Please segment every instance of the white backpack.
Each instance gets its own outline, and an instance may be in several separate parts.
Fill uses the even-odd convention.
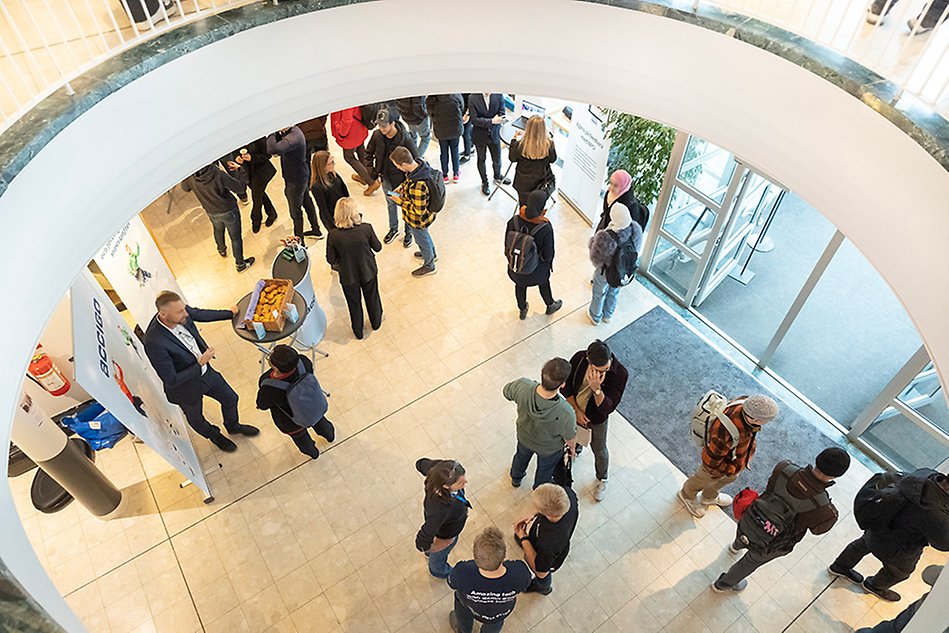
[[[731,448],[731,458],[735,458],[735,450],[739,441],[739,431],[735,424],[724,414],[724,409],[731,404],[740,404],[744,400],[737,400],[731,403],[722,395],[714,390],[708,390],[694,407],[691,417],[691,439],[698,448],[704,448],[708,443],[708,431],[713,419],[717,418],[732,437]]]

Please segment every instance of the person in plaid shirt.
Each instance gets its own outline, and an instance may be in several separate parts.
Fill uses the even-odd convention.
[[[428,228],[435,219],[436,213],[429,210],[430,195],[428,182],[433,173],[430,167],[423,160],[415,158],[409,150],[403,147],[397,147],[390,155],[390,160],[398,169],[406,174],[405,180],[396,189],[391,199],[401,207],[403,219],[419,247],[419,251],[414,252],[415,257],[423,260],[423,264],[411,273],[415,278],[436,273],[435,263],[438,257]]]
[[[707,443],[701,454],[702,463],[693,475],[687,479],[676,496],[682,504],[694,517],[700,518],[705,515],[709,505],[717,505],[724,508],[730,506],[733,500],[731,496],[720,492],[721,488],[735,481],[739,473],[746,468],[755,451],[755,438],[762,425],[771,421],[777,416],[779,409],[777,403],[767,395],[757,394],[732,400],[722,412],[738,429],[737,444],[728,429],[717,419],[713,419],[708,429]]]

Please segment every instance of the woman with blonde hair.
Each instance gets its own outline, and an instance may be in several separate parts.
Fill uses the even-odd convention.
[[[383,310],[378,288],[378,270],[374,253],[382,251],[382,245],[370,224],[364,223],[355,200],[345,196],[336,202],[334,221],[337,230],[330,231],[327,237],[326,252],[327,262],[337,270],[350,315],[352,330],[357,339],[363,339],[363,309],[362,302],[364,299],[372,330],[378,330],[381,325]]]
[[[344,180],[336,173],[334,157],[327,150],[314,151],[311,161],[311,172],[310,189],[318,208],[320,220],[330,233],[335,227],[334,215],[338,200],[349,196],[348,189]]]
[[[510,144],[509,160],[516,165],[513,186],[517,192],[519,206],[526,205],[528,197],[532,191],[543,190],[549,198],[555,190],[556,182],[551,166],[557,159],[556,149],[552,138],[548,132],[543,117],[535,115],[528,120],[523,133],[518,131]]]

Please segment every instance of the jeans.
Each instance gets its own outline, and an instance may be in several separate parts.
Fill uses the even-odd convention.
[[[871,553],[882,562],[882,567],[873,577],[872,585],[879,589],[889,589],[894,585],[907,579],[912,575],[922,553],[922,549],[903,551],[888,556],[883,552],[873,551],[869,534],[865,532],[861,537],[847,545],[834,562],[833,567],[840,569],[851,569],[866,556]]]
[[[459,633],[472,633],[474,621],[474,617],[472,611],[462,603],[457,592],[455,592],[454,603],[454,611],[458,626]],[[504,618],[489,622],[482,622],[480,629],[481,633],[498,633],[503,629]]]
[[[495,180],[499,180],[502,178],[501,167],[501,152],[500,143],[491,142],[483,145],[481,144],[476,145],[478,170],[483,184],[487,184],[488,180],[486,170],[486,152],[490,152],[492,160],[492,164]]]
[[[452,138],[454,139],[439,140],[441,169],[444,176],[447,176],[449,172],[449,158],[453,169],[453,175],[458,176],[460,172],[459,159],[459,138]]]
[[[307,188],[307,182],[285,182],[285,193],[288,203],[288,208],[293,224],[294,235],[302,238],[304,229],[303,212],[305,211],[312,230],[318,234],[320,233],[315,206]]]
[[[429,268],[434,268],[436,255],[435,247],[429,232],[428,228],[417,228],[407,226],[407,231],[410,230],[421,252],[424,265]]]
[[[542,484],[552,482],[554,469],[563,452],[559,450],[548,454],[540,454],[529,448],[518,441],[515,454],[512,460],[510,475],[513,483],[519,483],[525,477],[527,469],[532,457],[536,454],[537,458],[533,488],[536,488]]]
[[[462,137],[464,145],[463,153],[469,157],[473,150],[472,135],[473,124],[470,120],[464,124]]]
[[[725,486],[733,482],[737,479],[737,475],[723,476],[719,477],[714,475],[701,464],[694,474],[687,479],[682,488],[683,496],[690,501],[694,500],[697,494],[701,491],[701,497],[703,501],[710,503],[717,498],[720,490]]]
[[[316,446],[314,439],[310,434],[310,429],[303,428],[299,431],[289,436],[301,453],[315,458],[319,455],[319,451]],[[335,427],[325,416],[312,427],[313,432],[317,435],[321,436],[329,442],[333,442],[335,438]]]
[[[196,433],[206,438],[215,438],[221,435],[220,428],[208,422],[203,414],[203,396],[208,396],[220,403],[225,428],[229,430],[236,428],[239,423],[238,414],[238,395],[230,386],[221,374],[208,365],[206,372],[199,378],[202,382],[203,394],[192,401],[175,403],[180,406],[189,424]]]
[[[399,227],[399,219],[401,215],[401,208],[386,194],[386,202],[387,206],[390,231],[398,231]],[[383,178],[382,183],[383,189],[385,192],[394,190],[394,185],[387,180]],[[409,230],[407,223],[405,227],[407,234]]]
[[[344,159],[362,180],[365,185],[371,184],[372,179],[364,163],[366,156],[366,151],[365,146],[361,145],[355,148],[343,150]]]
[[[609,458],[609,452],[607,444],[608,426],[608,420],[600,424],[594,424],[590,425],[591,435],[591,449],[594,455],[595,463],[595,472],[597,480],[605,480],[608,478]]]
[[[456,536],[448,546],[443,549],[436,552],[425,553],[428,558],[428,565],[431,575],[437,578],[447,578],[452,570],[452,566],[448,564],[448,555],[457,543],[458,537]]]
[[[423,158],[429,146],[431,138],[431,121],[430,117],[426,117],[422,122],[416,125],[410,124],[406,124],[407,131],[417,147],[419,156]]]
[[[218,251],[223,253],[226,249],[225,236],[226,230],[231,242],[232,254],[237,265],[244,263],[240,212],[236,209],[233,210],[219,214],[207,214],[212,225],[214,238]]]
[[[617,299],[620,289],[611,287],[607,282],[604,274],[601,269],[597,269],[593,277],[592,296],[591,302],[589,308],[589,315],[594,321],[599,322],[603,319],[610,319],[614,313],[616,308]]]
[[[378,330],[381,326],[383,310],[378,288],[378,277],[360,284],[342,285],[343,293],[346,300],[350,317],[352,330],[357,339],[362,339],[364,322],[362,303],[364,299],[369,318],[370,324],[373,330]]]
[[[526,309],[528,306],[526,297],[527,289],[530,286],[515,283],[515,296],[517,303],[518,309]],[[554,301],[549,280],[546,282],[538,285],[539,292],[546,305],[550,306]]]
[[[742,558],[735,563],[720,577],[719,582],[727,587],[733,587],[752,573],[757,569],[766,563],[777,558],[787,555],[790,552],[780,551],[765,553],[760,553],[746,550]],[[744,545],[736,541],[735,546],[742,546],[738,549],[744,548]]]

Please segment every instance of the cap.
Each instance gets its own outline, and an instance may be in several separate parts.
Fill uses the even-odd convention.
[[[376,125],[380,127],[388,125],[392,122],[392,118],[390,113],[387,107],[383,106],[378,112],[375,121]]]
[[[756,394],[747,398],[742,407],[744,412],[747,416],[763,423],[771,422],[778,414],[779,408],[775,400],[768,396],[761,394]]]
[[[525,217],[532,219],[538,217],[543,213],[548,197],[546,193],[541,190],[535,190],[530,193],[528,197],[525,212]]]
[[[815,467],[822,473],[830,477],[839,477],[846,473],[849,467],[851,459],[848,453],[839,447],[832,447],[824,450],[815,458]]]

